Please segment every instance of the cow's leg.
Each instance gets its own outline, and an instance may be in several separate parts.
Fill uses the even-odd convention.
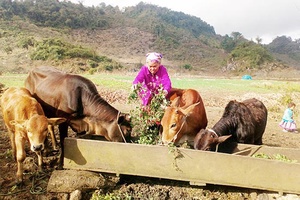
[[[253,131],[254,133],[254,128],[249,125],[244,125],[246,126],[242,126],[237,129],[236,132],[238,140],[239,143],[250,144],[254,144],[255,140],[254,141],[254,136]]]
[[[16,149],[15,136],[14,132],[10,131],[9,130],[10,139],[12,150],[12,155],[15,160],[17,159],[16,154]]]
[[[61,147],[60,150],[61,150],[59,160],[58,168],[61,169],[63,168],[64,151],[64,140],[66,136],[67,138],[68,130],[68,125],[67,123],[63,123],[59,125],[60,142]]]
[[[48,130],[50,134],[52,142],[52,147],[54,151],[57,151],[58,150],[57,146],[57,142],[55,136],[54,130],[54,126],[50,125],[48,125]]]
[[[262,145],[263,144],[262,141],[262,137],[261,137],[257,139],[254,144],[258,145]]]
[[[43,171],[43,166],[42,168],[43,162],[43,158],[41,152],[42,151],[37,151],[35,152],[38,158],[38,167],[39,171]]]
[[[23,180],[23,163],[25,159],[26,155],[25,148],[25,139],[21,137],[17,137],[15,141],[16,149],[16,154],[17,166],[16,181],[18,184],[22,182]]]

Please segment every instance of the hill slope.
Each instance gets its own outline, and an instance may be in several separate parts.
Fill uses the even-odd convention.
[[[149,4],[141,3],[133,7],[128,7],[123,10],[105,4],[95,7],[85,7],[81,4],[74,4],[70,2],[59,2],[55,0],[25,1],[16,1],[0,0],[1,19],[0,24],[1,29],[0,34],[0,50],[1,68],[12,68],[16,71],[25,70],[35,65],[48,64],[59,66],[68,66],[71,71],[83,70],[87,71],[91,68],[89,60],[81,58],[47,60],[31,60],[30,55],[36,49],[36,43],[50,38],[62,40],[78,47],[87,48],[95,54],[106,56],[120,63],[128,71],[137,70],[144,61],[146,53],[153,51],[161,52],[164,56],[163,62],[172,72],[186,72],[200,74],[211,73],[215,75],[219,72],[223,74],[229,72],[244,73],[246,69],[271,71],[275,69],[268,66],[285,66],[291,64],[296,67],[298,55],[291,57],[276,53],[270,48],[273,53],[272,58],[267,51],[266,47],[252,42],[250,46],[259,46],[252,49],[251,56],[247,56],[247,48],[250,44],[240,33],[236,33],[231,36],[220,36],[215,33],[214,28],[199,18]],[[33,39],[35,43],[24,48],[20,43]],[[278,57],[286,65],[278,64],[274,58]],[[263,60],[262,50],[269,59]],[[251,67],[243,66],[245,62]],[[51,52],[55,47],[49,47]],[[235,55],[245,55],[239,58]],[[256,62],[257,57],[262,59]]]

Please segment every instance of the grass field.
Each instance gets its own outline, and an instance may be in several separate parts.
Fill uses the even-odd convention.
[[[239,93],[244,92],[267,93],[277,93],[282,92],[286,93],[295,92],[300,92],[300,81],[289,81],[267,80],[245,80],[237,79],[211,78],[194,77],[188,76],[190,77],[175,77],[171,78],[173,87],[185,89],[190,88],[205,92],[218,92]],[[113,89],[117,89],[130,90],[131,86],[134,76],[132,75],[115,74],[109,73],[102,73],[104,74],[84,75],[98,86]],[[6,88],[7,87],[15,86],[16,87],[20,87],[24,86],[24,81],[26,78],[27,74],[4,74],[0,76],[0,83],[4,84]]]

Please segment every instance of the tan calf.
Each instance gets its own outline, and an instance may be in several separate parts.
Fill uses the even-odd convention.
[[[41,152],[44,148],[44,142],[47,136],[48,132],[48,125],[54,126],[65,121],[65,118],[53,118],[49,119],[45,117],[44,112],[41,106],[31,95],[27,89],[23,88],[19,88],[11,87],[4,92],[1,98],[1,103],[3,118],[10,135],[10,137],[13,155],[17,162],[17,168],[16,179],[17,183],[23,182],[23,162],[26,156],[25,147],[25,142],[28,141],[30,145],[30,149],[37,154],[38,158],[38,162],[39,170],[42,170],[42,157]]]

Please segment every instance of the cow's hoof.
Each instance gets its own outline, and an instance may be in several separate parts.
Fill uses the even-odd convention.
[[[63,170],[63,166],[61,165],[59,165],[55,168],[58,170]]]

